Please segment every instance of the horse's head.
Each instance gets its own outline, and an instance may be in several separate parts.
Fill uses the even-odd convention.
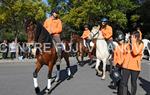
[[[25,22],[25,28],[27,35],[27,42],[29,43],[33,43],[35,39],[36,25],[34,20],[30,19],[26,19]]]
[[[125,41],[128,42],[126,41],[130,40],[131,35],[129,34],[131,33],[126,33],[125,36]]]
[[[71,41],[74,43],[81,41],[81,37],[76,33],[72,33],[71,36]]]
[[[101,32],[99,31],[100,27],[101,26],[94,26],[91,31],[89,38],[92,39],[103,38],[103,36]]]

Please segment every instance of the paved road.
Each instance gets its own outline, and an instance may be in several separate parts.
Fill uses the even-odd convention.
[[[64,60],[63,63],[61,65],[61,78],[63,81],[59,83],[53,83],[53,85],[51,95],[117,95],[112,92],[116,92],[116,91],[109,88],[108,86],[111,80],[110,79],[107,71],[107,75],[106,80],[101,80],[99,76],[98,78],[95,74],[95,70],[93,69],[87,64],[82,67],[77,66],[76,61],[74,58],[70,58],[71,61],[72,71],[74,74],[74,78],[73,78],[70,80],[66,80],[66,73]],[[21,62],[23,63],[9,61],[7,60],[4,61],[0,60],[0,95],[35,95],[33,85],[32,77],[32,73],[34,69],[34,60],[28,60]],[[142,78],[138,80],[138,88],[137,95],[146,95],[150,90],[150,82],[149,82],[143,78]],[[43,67],[39,74],[39,79],[38,79],[41,90],[44,89],[47,83],[47,66]],[[143,63],[148,63],[148,61],[143,61]],[[141,76],[145,77],[146,75],[145,76],[141,75]],[[53,71],[53,75],[55,75],[54,73]],[[142,72],[143,73],[147,71]]]

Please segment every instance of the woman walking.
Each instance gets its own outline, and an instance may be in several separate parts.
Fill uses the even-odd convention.
[[[122,78],[120,84],[119,95],[128,95],[128,82],[130,75],[131,77],[131,95],[136,95],[137,87],[137,79],[141,70],[141,64],[142,56],[142,52],[144,45],[142,41],[140,39],[140,33],[138,31],[134,31],[131,36],[131,41],[130,45],[127,46],[125,52],[124,60],[122,64]]]

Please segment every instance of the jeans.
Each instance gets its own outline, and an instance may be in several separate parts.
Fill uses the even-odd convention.
[[[119,95],[128,95],[128,81],[131,74],[131,95],[136,95],[137,85],[137,79],[139,75],[140,71],[135,71],[127,69],[122,69],[122,78],[120,84]]]
[[[6,59],[8,54],[8,52],[3,52],[2,55],[3,59]]]
[[[16,52],[11,52],[11,56],[10,54],[11,58],[12,59],[16,58]]]
[[[61,58],[62,48],[60,36],[53,36],[53,39],[56,45],[55,47],[57,48],[57,52],[58,60],[56,60],[60,63],[61,62]]]
[[[113,40],[107,40],[108,49],[110,54],[114,54],[113,53],[115,46],[113,43]]]

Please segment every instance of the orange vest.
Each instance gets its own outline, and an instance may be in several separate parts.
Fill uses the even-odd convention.
[[[131,50],[129,45],[126,50],[127,50],[125,53],[124,61],[122,65],[123,68],[132,70],[136,71],[140,71],[141,69],[141,65],[142,55],[142,51],[144,47],[144,44],[142,43],[139,45],[138,46],[136,42],[132,42],[132,47],[131,45],[132,49]]]
[[[113,32],[112,31],[112,27],[108,25],[106,25],[106,27],[101,29],[103,36],[106,40],[111,40],[112,38]]]
[[[125,50],[128,45],[129,44],[120,44],[122,45],[117,45],[119,46],[115,47],[114,54],[114,65],[118,64],[121,65],[124,61],[125,54]]]
[[[86,39],[88,38],[90,34],[90,30],[85,30],[82,35],[81,38]]]
[[[48,30],[47,31],[53,35],[59,35],[62,31],[62,24],[60,19],[53,20],[51,16],[50,18],[46,19],[44,23],[44,27]]]

